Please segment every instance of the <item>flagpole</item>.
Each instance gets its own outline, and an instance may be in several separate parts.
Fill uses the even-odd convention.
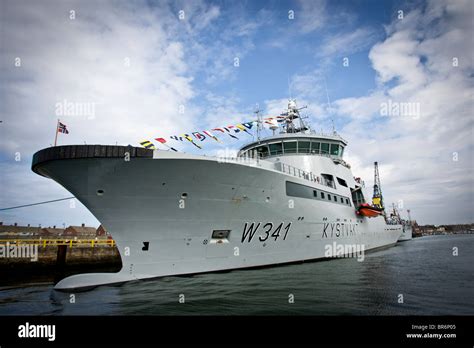
[[[55,137],[54,146],[56,146],[57,142],[58,131],[59,123],[59,119],[57,119],[57,123]]]

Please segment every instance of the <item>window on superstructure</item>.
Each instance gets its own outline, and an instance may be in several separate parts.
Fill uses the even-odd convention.
[[[344,201],[342,197],[341,196],[340,200],[343,205],[344,203]]]
[[[335,184],[333,178],[333,176],[329,174],[321,174],[321,175],[323,179],[323,184],[327,186],[335,188]]]
[[[339,154],[339,145],[337,144],[331,144],[330,147],[330,154],[333,156],[338,156]]]
[[[325,196],[324,192],[321,192],[321,198],[324,199],[325,197]]]
[[[337,196],[334,196],[334,201],[337,202]]]
[[[320,153],[323,154],[327,154],[325,155],[329,154],[329,148],[330,144],[328,143],[321,143],[321,149]]]
[[[269,156],[269,150],[267,146],[265,145],[261,146],[256,148],[257,155],[258,153],[259,158],[264,158]]]
[[[282,144],[283,143],[272,143],[274,144],[269,144],[270,155],[279,155],[283,153]]]
[[[338,177],[336,177],[338,182],[341,186],[348,187],[346,182],[345,180]]]
[[[290,153],[296,153],[297,151],[297,143],[296,141],[293,141],[289,142],[284,142],[283,145],[284,152],[285,154]]]
[[[328,194],[328,200],[331,200],[331,196],[332,195]]]
[[[313,190],[313,196],[316,197],[317,197],[317,191],[315,190]]]
[[[339,156],[342,158],[343,157],[344,147],[340,145],[339,148]]]
[[[310,144],[312,144],[308,141],[298,141],[298,153],[310,153]]]
[[[316,142],[312,141],[311,144],[311,153],[315,154],[319,154],[320,152],[320,142]]]

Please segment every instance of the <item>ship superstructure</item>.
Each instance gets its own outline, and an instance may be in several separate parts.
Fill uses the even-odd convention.
[[[34,157],[32,168],[36,173],[55,180],[78,198],[114,237],[121,255],[123,266],[120,272],[75,275],[62,280],[56,285],[56,289],[72,289],[156,277],[265,266],[327,258],[328,246],[336,244],[362,246],[365,251],[395,245],[402,232],[401,224],[388,224],[383,214],[365,215],[368,193],[362,180],[353,176],[350,165],[342,158],[348,142],[335,132],[328,134],[316,134],[301,118],[295,101],[290,100],[274,135],[257,139],[241,148],[236,158],[220,158],[167,151],[121,146],[85,145],[52,147],[37,152]]]

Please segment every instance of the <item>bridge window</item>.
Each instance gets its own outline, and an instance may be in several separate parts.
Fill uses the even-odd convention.
[[[334,156],[338,156],[339,154],[339,145],[337,144],[331,144],[330,147],[330,154]]]
[[[264,158],[269,156],[269,151],[267,146],[265,145],[256,148],[257,153],[260,158]]]
[[[310,141],[298,141],[298,153],[310,153]]]
[[[331,144],[325,143],[321,143],[321,154],[329,154],[329,145]]]
[[[315,154],[319,154],[320,152],[320,142],[316,142],[312,141],[311,144],[311,153]]]
[[[271,156],[272,155],[279,155],[283,153],[282,144],[283,143],[272,143],[274,144],[269,144],[269,148]]]
[[[297,151],[297,142],[295,141],[291,141],[293,142],[285,142],[283,143],[284,149],[284,153],[296,153]]]
[[[343,157],[344,147],[342,146],[340,146],[339,156],[342,157]]]

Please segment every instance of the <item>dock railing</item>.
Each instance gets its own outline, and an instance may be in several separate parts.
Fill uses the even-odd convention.
[[[81,240],[67,239],[11,239],[0,239],[0,245],[5,245],[9,242],[9,245],[36,245],[44,247],[49,246],[54,246],[65,245],[70,247],[77,246],[88,246],[92,247],[101,246],[107,246],[114,247],[116,242],[112,239],[85,239]]]

